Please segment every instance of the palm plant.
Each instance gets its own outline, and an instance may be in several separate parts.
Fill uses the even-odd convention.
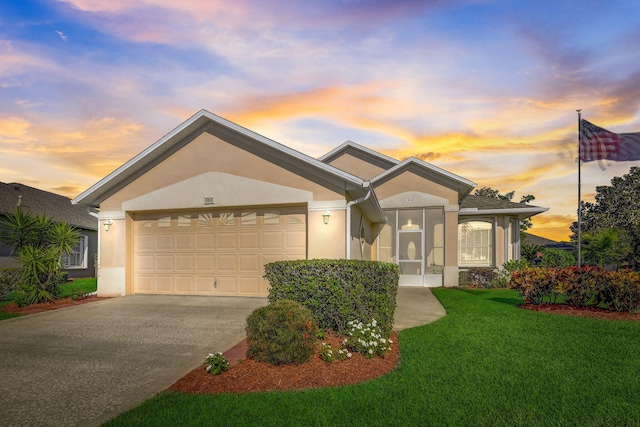
[[[15,213],[4,218],[0,223],[0,240],[17,254],[20,265],[20,281],[16,298],[16,303],[21,306],[46,301],[51,301],[59,296],[59,285],[64,282],[61,267],[61,257],[65,254],[70,254],[74,245],[78,242],[80,236],[75,228],[65,223],[55,223],[44,215],[35,215],[24,211],[19,206]]]

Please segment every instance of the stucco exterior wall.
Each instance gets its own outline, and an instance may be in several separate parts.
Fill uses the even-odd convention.
[[[376,176],[385,171],[385,169],[358,158],[346,152],[345,154],[333,160],[329,164],[342,170],[368,180]]]
[[[375,191],[379,200],[383,200],[398,194],[405,193],[417,192],[437,197],[448,201],[447,205],[458,205],[458,195],[457,191],[430,181],[410,171],[407,171],[381,184],[375,186]]]

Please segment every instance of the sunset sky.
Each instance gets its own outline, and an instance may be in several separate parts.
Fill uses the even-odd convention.
[[[577,109],[583,109],[583,118],[614,132],[640,132],[640,3],[636,0],[510,0],[290,0],[4,0],[0,2],[0,181],[21,183],[73,198],[203,108],[316,158],[348,139],[401,160],[411,155],[503,193],[515,190],[515,202],[528,193],[536,196],[534,204],[551,210],[534,218],[534,234],[558,240],[568,240],[569,224],[577,218]],[[592,163],[582,165],[583,200],[592,201],[597,185],[609,185],[612,177],[623,175],[640,162]]]

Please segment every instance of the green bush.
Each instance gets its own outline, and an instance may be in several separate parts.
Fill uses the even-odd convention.
[[[615,311],[636,312],[640,310],[640,273],[628,270],[614,271],[605,271],[601,268],[586,266],[579,269],[575,266],[567,268],[527,268],[513,273],[510,287],[516,290],[528,302],[539,304],[546,301],[555,301],[558,296],[565,303],[576,307],[595,306],[602,305],[608,309]]]
[[[247,320],[247,357],[274,365],[291,364],[301,364],[309,361],[316,350],[318,332],[316,323],[310,310],[297,302],[289,300],[280,300],[258,309],[251,313]]]
[[[561,249],[553,248],[542,248],[540,252],[541,252],[542,256],[538,265],[539,267],[562,268],[568,267],[575,266],[576,260],[574,256],[569,252]]]
[[[392,332],[399,277],[397,265],[374,261],[313,259],[315,260],[280,261],[265,265],[265,277],[271,284],[268,297],[269,301],[273,302],[285,299],[297,301],[311,310],[320,328],[332,330],[344,336],[348,331],[347,322],[356,319],[376,319],[381,330],[387,334]]]
[[[515,289],[526,301],[537,305],[542,303],[544,299],[552,296],[556,283],[555,276],[548,273],[553,269],[533,268],[526,268],[514,272],[511,277],[510,288]]]
[[[4,269],[0,269],[0,299],[6,298],[9,294],[15,290],[19,282],[20,276],[20,268],[6,268]]]
[[[609,310],[627,312],[636,312],[640,311],[640,273],[628,270],[612,271],[603,273],[607,280],[600,283],[597,289],[598,299],[607,306]]]
[[[468,274],[466,270],[460,270],[459,273],[459,277],[458,282],[459,286],[470,286],[468,278]]]
[[[492,288],[492,281],[494,281],[498,275],[498,272],[494,268],[490,267],[472,267],[467,270],[467,280],[470,286],[481,288]]]

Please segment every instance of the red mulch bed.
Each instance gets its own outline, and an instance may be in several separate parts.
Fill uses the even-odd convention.
[[[588,317],[600,319],[615,320],[619,320],[640,321],[640,313],[616,312],[590,306],[581,308],[563,304],[557,304],[547,303],[536,305],[528,303],[520,305],[521,308],[541,312],[549,312],[555,314],[573,316]]]
[[[392,371],[400,363],[397,335],[394,331],[391,336],[393,343],[391,350],[383,357],[376,357],[369,359],[359,353],[353,353],[350,359],[328,363],[321,360],[319,352],[322,342],[330,343],[334,351],[341,348],[342,338],[336,335],[330,334],[318,344],[318,351],[309,362],[299,365],[289,365],[275,366],[250,359],[241,360],[231,366],[229,370],[219,375],[213,375],[207,372],[204,366],[195,369],[172,385],[168,390],[190,393],[215,394],[224,393],[241,393],[278,390],[289,390],[330,387],[359,383],[379,377]],[[224,354],[232,362],[231,355]]]
[[[105,299],[104,297],[99,297],[95,295],[91,295],[82,299],[74,300],[70,298],[61,299],[50,302],[35,304],[23,307],[18,307],[13,303],[7,305],[2,308],[3,312],[25,315],[32,314],[73,306],[98,301]]]

